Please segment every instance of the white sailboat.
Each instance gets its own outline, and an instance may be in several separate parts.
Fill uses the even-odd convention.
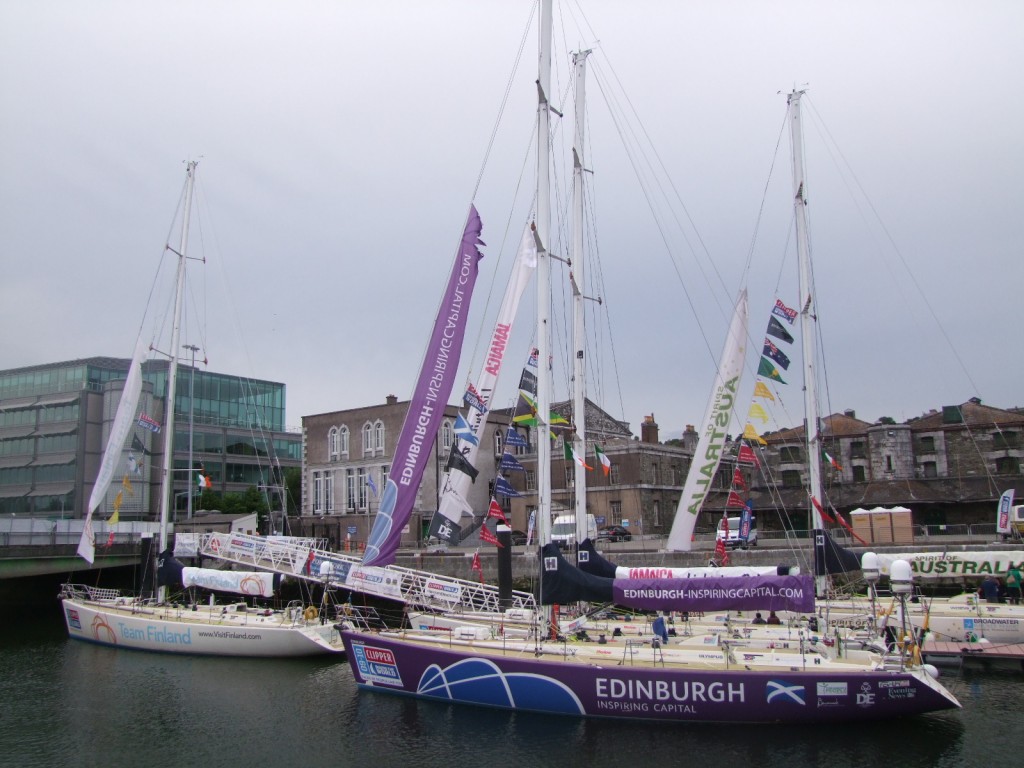
[[[464,633],[399,630],[369,631],[346,627],[342,633],[355,680],[360,689],[403,694],[431,700],[549,714],[670,722],[821,722],[881,719],[959,707],[955,698],[926,670],[900,657],[894,665],[847,663],[821,657],[757,652],[741,659],[728,650],[685,647],[666,634],[600,641],[577,638],[574,642],[542,630],[529,639],[490,638],[485,630]],[[548,439],[550,404],[550,268],[551,264],[548,177],[551,5],[544,1],[540,14],[540,69],[537,81],[538,165],[536,227],[538,246],[537,289],[537,453],[538,525],[543,605],[562,604],[578,599],[619,604],[649,610],[704,610],[768,606],[806,611],[813,603],[810,576],[759,575],[708,580],[659,580],[604,578],[585,573],[564,560],[551,540],[551,445]]]
[[[296,601],[285,610],[254,610],[241,600],[228,604],[183,604],[166,601],[166,587],[161,586],[156,596],[126,596],[115,590],[76,584],[64,584],[60,595],[69,638],[112,647],[161,652],[246,657],[288,657],[342,653],[343,649],[336,628],[320,621],[318,612]],[[173,328],[166,394],[158,553],[171,565],[169,508],[172,497],[175,386],[185,285],[189,225],[196,168],[194,160],[187,165],[181,234],[178,249],[166,248],[177,255]],[[142,365],[148,350],[140,335],[104,453],[98,478],[90,498],[79,554],[91,564],[96,556],[91,518],[104,499],[122,455],[128,433],[135,420],[142,380]],[[185,583],[242,595],[268,597],[273,593],[273,574],[258,572],[247,573],[190,568],[185,570]]]

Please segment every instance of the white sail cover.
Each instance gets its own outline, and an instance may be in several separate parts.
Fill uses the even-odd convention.
[[[198,587],[223,592],[227,592],[244,595],[268,598],[273,596],[274,592],[273,584],[275,574],[267,572],[249,572],[190,567],[183,567],[182,572],[182,582],[185,587]]]
[[[142,381],[142,364],[148,352],[148,345],[144,343],[140,334],[125,382],[123,391],[102,458],[98,474],[90,496],[85,522],[77,553],[91,564],[95,557],[95,543],[92,525],[92,516],[103,500],[112,480],[136,412],[141,393]]]
[[[743,366],[748,325],[747,292],[744,288],[739,295],[724,347],[712,394],[704,418],[695,454],[689,470],[666,547],[670,551],[691,551],[693,533],[700,510],[720,462],[733,412]]]
[[[509,339],[522,296],[532,276],[537,264],[536,242],[532,231],[527,226],[522,238],[516,262],[501,305],[492,335],[486,361],[477,379],[476,389],[484,405],[489,408],[499,377]],[[438,513],[454,523],[458,522],[464,510],[471,508],[466,500],[471,480],[468,475],[456,469],[451,469],[446,474]],[[464,459],[470,464],[474,465],[487,420],[485,412],[471,407],[468,419],[477,443],[465,441]]]

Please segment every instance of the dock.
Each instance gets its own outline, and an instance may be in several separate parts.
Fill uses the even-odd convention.
[[[1024,672],[1024,644],[980,642],[961,642],[939,641],[927,637],[921,647],[923,659],[927,662],[940,665],[975,663],[1007,662],[1016,663]]]

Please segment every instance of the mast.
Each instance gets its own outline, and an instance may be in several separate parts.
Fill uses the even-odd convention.
[[[572,256],[574,357],[573,362],[573,423],[575,434],[566,437],[579,445],[578,455],[586,457],[585,402],[585,313],[583,288],[586,284],[584,279],[583,236],[584,205],[583,198],[586,58],[591,51],[587,50],[574,54],[576,85],[574,151],[574,191]],[[577,553],[580,544],[587,536],[587,509],[586,468],[574,462],[575,513]]]
[[[793,176],[794,208],[799,275],[799,306],[804,381],[805,443],[808,472],[808,505],[812,530],[816,532],[823,530],[824,524],[816,504],[823,504],[820,461],[821,443],[817,396],[817,382],[815,360],[815,331],[816,313],[813,294],[808,231],[806,214],[807,192],[803,161],[803,146],[800,110],[800,99],[804,92],[794,90],[789,97]],[[826,589],[827,576],[815,574],[816,594],[821,596]]]
[[[160,509],[160,532],[158,553],[163,553],[168,547],[168,530],[170,504],[173,498],[173,457],[175,396],[182,311],[184,300],[185,273],[189,226],[195,170],[198,161],[188,161],[186,174],[187,174],[182,226],[178,251],[167,246],[178,258],[173,326],[168,374],[164,424],[163,467]],[[161,586],[158,600],[163,603],[166,588]]]
[[[549,366],[551,355],[550,322],[550,191],[549,187],[550,145],[550,117],[548,97],[550,90],[552,7],[550,0],[542,0],[539,24],[539,47],[537,129],[537,191],[536,234],[538,242],[537,285],[537,324],[536,333],[538,348],[537,393],[537,484],[538,496],[537,519],[538,540],[542,546],[550,542],[551,526],[551,447],[549,435],[551,372]]]

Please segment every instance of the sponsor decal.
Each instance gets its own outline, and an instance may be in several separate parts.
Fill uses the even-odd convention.
[[[402,682],[395,656],[390,649],[369,646],[355,642],[352,647],[353,654],[363,681],[401,687]]]
[[[899,699],[903,700],[908,699],[912,699],[916,697],[916,689],[912,688],[893,688],[887,690],[888,698],[891,699]]]
[[[80,618],[77,610],[71,609],[66,609],[66,613],[68,624],[76,629],[81,630],[82,628]]]
[[[780,680],[768,680],[766,687],[766,703],[798,704],[805,707],[805,687],[802,685],[796,685]]]
[[[856,697],[856,703],[858,707],[866,708],[874,706],[875,702],[875,695],[869,682],[862,683],[861,688]]]
[[[845,682],[817,682],[817,696],[840,696],[844,697],[848,695],[848,684]]]
[[[877,685],[878,689],[908,688],[912,686],[910,680],[904,679],[895,680],[879,681]]]
[[[650,708],[657,712],[694,714],[696,710],[693,705],[700,703],[743,703],[745,699],[745,684],[739,683],[714,681],[710,682],[691,681],[635,680],[599,677],[595,679],[597,704],[600,709],[620,712],[637,711],[647,712]]]

